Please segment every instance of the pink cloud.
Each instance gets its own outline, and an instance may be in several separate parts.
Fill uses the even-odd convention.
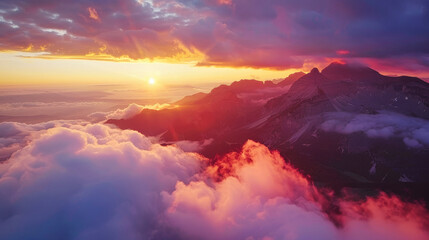
[[[311,183],[283,160],[277,152],[271,152],[264,146],[249,140],[243,147],[242,151],[230,154],[206,169],[206,173],[202,175],[203,180],[194,180],[187,184],[180,182],[176,183],[176,189],[170,194],[164,192],[164,198],[168,205],[167,216],[172,225],[186,232],[186,236],[205,239],[365,239],[405,239],[411,236],[414,239],[426,239],[429,233],[424,228],[428,224],[425,218],[428,212],[419,204],[405,203],[397,198],[382,194],[378,197],[359,202],[340,200],[339,207],[342,213],[336,217],[343,224],[339,229],[329,218],[327,214],[323,209],[324,204],[333,200],[325,199]]]
[[[94,239],[99,238],[122,239],[165,239],[170,237],[186,239],[414,239],[428,239],[428,213],[420,204],[407,203],[394,196],[382,195],[358,201],[334,198],[328,194],[323,194],[311,182],[290,165],[275,151],[271,151],[263,145],[249,140],[240,151],[228,154],[211,165],[208,160],[195,153],[187,153],[174,146],[161,146],[135,131],[114,129],[104,125],[70,121],[66,122],[53,122],[34,125],[16,124],[0,124],[2,140],[14,138],[21,148],[15,151],[7,161],[0,165],[0,235],[1,239],[18,238],[37,238],[50,239],[62,235],[66,239]],[[327,204],[333,205],[339,209],[335,216],[325,210]],[[333,223],[334,217],[339,224]]]
[[[88,54],[102,54],[118,59],[126,56],[133,59],[175,58],[179,59],[184,56],[199,61],[198,65],[205,66],[243,67],[281,69],[300,68],[312,59],[343,57],[350,59],[358,59],[367,58],[376,65],[389,59],[408,69],[427,69],[427,48],[428,32],[423,23],[427,22],[426,5],[418,1],[389,3],[388,9],[383,2],[345,2],[334,0],[323,2],[311,0],[299,2],[273,0],[261,5],[259,1],[227,0],[168,1],[158,0],[149,2],[130,0],[119,1],[115,0],[99,3],[56,1],[37,2],[8,0],[1,5],[4,21],[0,21],[0,50],[24,50],[36,52],[46,52],[52,55],[82,57]],[[367,12],[360,9],[372,9]]]
[[[94,19],[92,20],[100,21],[99,15],[98,14],[95,8],[89,7],[87,8],[89,13],[89,18]]]

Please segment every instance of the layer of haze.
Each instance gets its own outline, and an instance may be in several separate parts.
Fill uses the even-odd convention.
[[[184,84],[203,85],[215,82],[230,82],[242,79],[256,79],[261,80],[283,78],[287,76],[295,70],[292,69],[280,71],[261,69],[237,68],[201,67],[195,66],[195,63],[169,63],[142,61],[130,62],[99,61],[95,60],[65,59],[45,59],[37,58],[35,54],[24,53],[20,52],[9,52],[7,53],[0,53],[0,86],[11,85],[60,85],[64,86],[72,85],[97,84],[131,84],[144,86],[150,78],[154,78],[159,84]]]

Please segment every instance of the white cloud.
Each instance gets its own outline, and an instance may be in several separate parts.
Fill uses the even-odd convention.
[[[129,106],[124,109],[118,109],[114,111],[108,112],[97,112],[93,113],[88,116],[90,118],[92,122],[97,122],[104,121],[110,119],[128,119],[136,115],[142,111],[144,109],[160,110],[163,109],[176,107],[166,103],[164,104],[144,105],[145,106],[134,103],[127,105]]]
[[[41,122],[52,119],[80,119],[85,118],[88,114],[105,109],[110,109],[113,103],[109,102],[94,101],[92,102],[28,102],[6,103],[0,103],[0,114],[4,120],[11,121],[24,121],[30,123],[34,123]]]
[[[0,123],[0,159],[7,159],[14,152],[22,148],[43,131],[51,128],[58,127],[62,126],[67,127],[78,124],[87,124],[86,122],[78,120],[59,120],[55,121],[52,121],[35,124],[28,124],[13,122],[4,122]]]
[[[0,239],[312,239],[428,239],[429,235],[421,226],[427,218],[427,212],[418,205],[405,203],[394,197],[383,196],[358,203],[339,200],[339,205],[343,212],[339,218],[343,224],[343,228],[337,228],[329,219],[322,207],[327,201],[309,181],[293,168],[276,152],[271,152],[263,145],[250,141],[246,143],[241,152],[232,153],[220,159],[214,164],[207,167],[208,160],[194,153],[187,153],[175,146],[163,146],[151,143],[149,139],[135,131],[114,129],[105,125],[74,122],[51,122],[37,125],[29,125],[12,123],[0,124],[3,139],[15,138],[26,143],[0,166]]]
[[[184,152],[174,147],[164,147],[150,142],[145,136],[133,131],[122,131],[99,124],[89,124],[84,126],[74,125],[67,127],[56,127],[45,130],[39,137],[17,152],[6,162],[0,166],[0,239],[99,239],[149,239],[161,225],[159,217],[163,208],[161,201],[160,192],[173,190],[177,181],[188,181],[199,170],[202,158],[195,154]]]
[[[402,138],[403,141],[408,147],[417,148],[425,146],[429,146],[429,121],[419,118],[415,118],[395,113],[387,112],[382,112],[378,114],[357,114],[342,112],[335,113],[324,114],[325,120],[321,125],[321,130],[336,132],[344,134],[349,134],[359,132],[365,133],[368,137],[375,138],[394,138],[392,137]]]

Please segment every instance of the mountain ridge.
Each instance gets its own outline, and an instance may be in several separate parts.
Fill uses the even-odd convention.
[[[182,141],[201,141],[207,139],[213,139],[212,143],[199,152],[215,161],[217,156],[240,148],[243,143],[249,139],[260,142],[272,149],[278,150],[283,157],[318,183],[332,185],[336,185],[340,181],[343,187],[361,185],[385,186],[407,180],[418,184],[429,182],[429,178],[426,173],[429,169],[429,164],[426,160],[429,156],[429,139],[427,146],[424,138],[411,138],[416,131],[429,131],[425,124],[415,129],[408,129],[406,122],[416,119],[424,124],[429,118],[429,83],[417,78],[404,76],[396,77],[385,76],[372,69],[365,66],[332,63],[320,71],[316,69],[296,79],[288,89],[271,82],[264,82],[253,80],[244,80],[217,87],[207,94],[198,94],[186,97],[176,103],[185,102],[185,106],[174,109],[152,111],[144,110],[133,118],[126,120],[112,120],[106,121],[122,128],[133,129],[149,135],[163,134],[161,138],[167,142]],[[337,127],[329,127],[333,122],[351,129],[342,130]],[[353,122],[355,119],[367,119],[373,122]],[[354,130],[367,126],[368,130]],[[401,131],[407,136],[397,135]],[[150,121],[151,117],[157,121]]]

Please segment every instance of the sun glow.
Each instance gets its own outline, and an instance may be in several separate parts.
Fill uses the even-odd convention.
[[[283,78],[294,72],[301,70],[299,69],[292,69],[281,71],[262,69],[215,67],[195,66],[197,63],[180,63],[150,62],[113,61],[98,59],[100,61],[85,59],[70,59],[50,58],[40,57],[39,54],[22,52],[0,52],[0,88],[5,85],[35,85],[40,84],[49,85],[70,84],[68,85],[91,84],[142,84],[153,87],[163,84],[189,84],[196,87],[207,84],[216,86],[222,83],[227,83],[243,79],[250,79],[265,80]],[[149,82],[149,78],[154,78],[155,84],[150,86]],[[314,66],[309,66],[310,70]]]
[[[156,82],[154,78],[149,78],[148,83],[150,85],[154,85]]]

